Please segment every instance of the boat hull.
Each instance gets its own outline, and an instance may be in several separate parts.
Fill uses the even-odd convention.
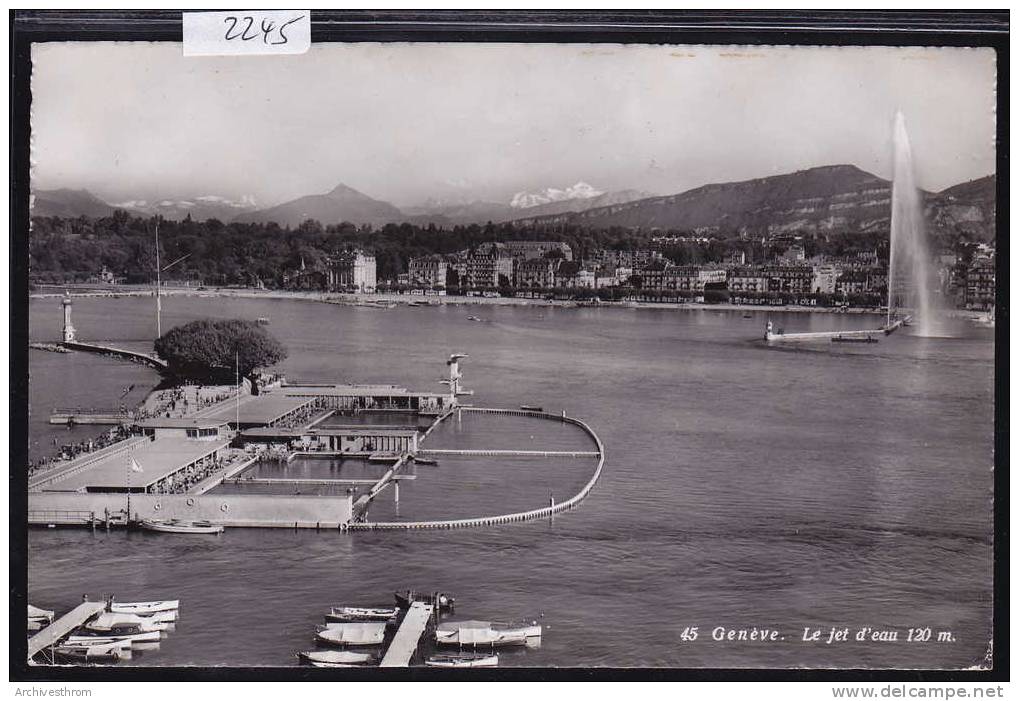
[[[450,668],[465,668],[488,667],[494,667],[498,666],[498,655],[481,655],[469,657],[443,656],[431,657],[425,661],[425,666],[431,667]]]
[[[179,608],[179,600],[168,600],[166,601],[138,602],[115,602],[110,604],[109,610],[114,613],[130,613],[140,615],[148,615],[172,611],[177,611]]]
[[[146,519],[141,521],[139,525],[144,529],[155,532],[181,534],[221,534],[224,530],[223,526],[214,524],[202,525],[191,523],[175,523],[167,521],[159,521]]]

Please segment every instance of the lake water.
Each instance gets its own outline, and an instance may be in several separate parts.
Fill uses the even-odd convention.
[[[88,592],[114,592],[119,600],[181,598],[182,619],[160,648],[130,662],[136,665],[293,665],[295,651],[312,648],[313,629],[331,604],[388,604],[395,588],[446,589],[457,597],[457,619],[542,619],[546,630],[541,648],[506,652],[502,666],[861,667],[961,668],[983,661],[992,632],[993,332],[959,324],[954,338],[920,338],[905,330],[874,344],[835,344],[818,348],[769,348],[759,340],[768,317],[788,331],[867,327],[880,323],[874,317],[696,311],[504,307],[358,308],[295,301],[165,297],[163,328],[203,317],[271,317],[270,330],[290,348],[283,368],[291,380],[336,380],[438,389],[448,353],[466,351],[465,382],[478,406],[536,405],[582,418],[600,434],[608,453],[602,479],[580,507],[549,520],[469,531],[351,533],[233,529],[213,539],[67,529],[29,531],[29,586],[31,603],[64,612]],[[401,488],[400,518],[471,516],[546,504],[549,492],[566,495],[587,480],[593,460],[444,459]],[[30,452],[34,457],[87,432],[50,427],[45,420],[55,405],[114,405],[126,387],[137,385],[125,401],[139,401],[158,378],[150,369],[84,355],[30,351]],[[155,332],[152,299],[76,299],[73,318],[80,337],[145,349]],[[470,416],[430,436],[430,447],[570,446],[579,437],[551,424]],[[31,340],[59,339],[60,301],[31,301]],[[712,640],[711,630],[718,627],[778,629],[783,639],[768,643]],[[896,642],[856,642],[855,633],[863,627],[901,632]],[[921,643],[904,640],[909,627],[931,627],[935,639]],[[396,505],[386,497],[370,513],[374,520],[395,515]],[[851,629],[850,641],[825,644],[831,627]],[[823,628],[820,642],[803,642],[803,628]],[[325,460],[300,470],[347,470]],[[680,639],[685,627],[699,627],[697,641]],[[938,631],[950,631],[954,642],[935,642]]]

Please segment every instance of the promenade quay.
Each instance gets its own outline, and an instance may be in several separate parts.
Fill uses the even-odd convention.
[[[408,667],[413,655],[433,613],[433,605],[422,602],[413,602],[404,617],[398,630],[380,663],[379,667]]]
[[[33,657],[45,649],[55,645],[74,630],[82,625],[105,609],[105,602],[83,602],[60,618],[59,618],[28,639],[28,652],[27,656],[30,663]]]

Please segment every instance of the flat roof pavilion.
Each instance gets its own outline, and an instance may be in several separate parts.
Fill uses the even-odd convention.
[[[313,403],[313,399],[306,397],[300,397],[288,396],[277,393],[249,397],[240,402],[239,411],[233,402],[229,402],[216,412],[206,415],[203,420],[233,424],[239,419],[241,426],[267,426],[280,421]]]
[[[141,492],[169,476],[203,459],[215,454],[219,450],[228,445],[229,441],[198,441],[173,438],[158,438],[151,441],[146,441],[131,450],[116,453],[103,460],[64,479],[52,483],[43,491],[75,491],[126,492],[129,486],[132,492]],[[132,457],[138,464],[143,472],[136,472],[131,469]]]

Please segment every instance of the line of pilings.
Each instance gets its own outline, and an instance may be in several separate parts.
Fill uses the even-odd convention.
[[[549,506],[528,511],[485,517],[461,519],[408,522],[360,522],[352,523],[348,526],[348,530],[401,530],[424,529],[451,529],[498,525],[547,518],[573,508],[589,494],[599,479],[603,468],[605,457],[604,446],[597,434],[584,421],[570,417],[534,411],[524,411],[475,407],[462,407],[455,411],[515,415],[523,415],[569,423],[577,426],[584,430],[597,446],[598,463],[592,476],[579,492],[566,501]],[[449,412],[438,420],[443,420],[454,412]]]

